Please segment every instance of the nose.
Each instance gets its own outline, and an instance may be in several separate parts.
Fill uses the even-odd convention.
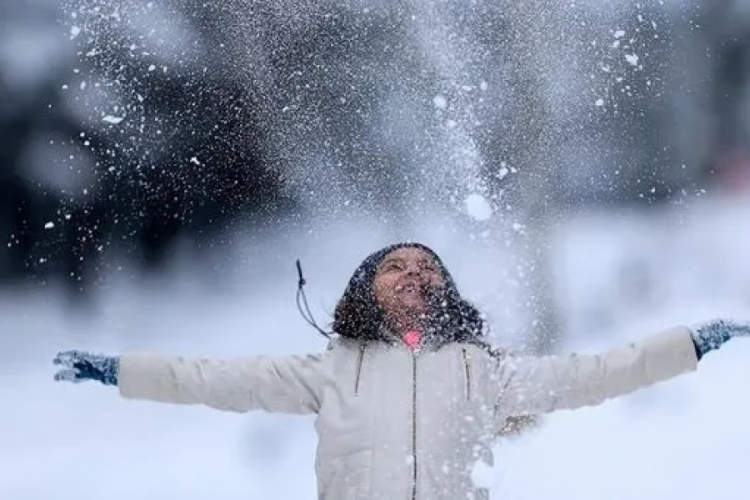
[[[414,262],[407,262],[405,270],[406,274],[412,276],[417,275],[421,275],[422,269],[420,265],[418,263]]]

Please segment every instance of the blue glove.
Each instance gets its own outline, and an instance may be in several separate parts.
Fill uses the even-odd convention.
[[[750,325],[744,324],[740,324],[725,320],[714,320],[693,325],[691,328],[693,340],[698,358],[700,359],[709,352],[717,349],[732,338],[737,337],[750,337]]]
[[[119,357],[94,354],[83,351],[70,350],[58,353],[52,362],[62,368],[53,376],[56,381],[67,381],[76,383],[91,380],[99,381],[105,385],[111,385],[116,386],[118,382],[119,361]]]

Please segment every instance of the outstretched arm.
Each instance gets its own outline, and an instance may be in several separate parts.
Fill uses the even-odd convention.
[[[624,395],[696,369],[698,360],[709,351],[717,348],[732,337],[749,335],[750,330],[747,326],[721,321],[714,321],[691,327],[677,327],[628,346],[597,355],[580,355],[504,358],[498,362],[496,375],[499,383],[498,408],[506,414],[540,413],[598,405],[606,400]]]
[[[222,360],[196,359],[145,354],[127,354],[117,357],[100,356],[78,351],[69,351],[58,355],[54,363],[66,367],[56,375],[56,379],[78,381],[89,379],[98,380],[108,385],[117,385],[122,396],[129,399],[139,399],[166,403],[204,405],[221,410],[239,412],[258,410],[281,413],[316,413],[319,409],[323,373],[322,369],[323,355],[277,357],[259,356]]]

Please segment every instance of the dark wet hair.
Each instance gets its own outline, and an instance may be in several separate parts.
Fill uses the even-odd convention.
[[[427,246],[419,243],[406,242],[391,245],[375,252],[367,257],[354,272],[342,297],[335,308],[332,328],[335,333],[343,337],[365,341],[390,341],[384,335],[385,318],[381,307],[377,304],[373,291],[373,283],[378,267],[388,254],[400,248],[418,248],[432,257],[442,273],[445,284],[444,289],[430,299],[431,309],[424,334],[425,340],[438,346],[455,342],[484,344],[485,321],[477,308],[461,297],[454,280],[437,254]]]

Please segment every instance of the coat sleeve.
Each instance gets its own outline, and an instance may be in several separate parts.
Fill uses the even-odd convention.
[[[121,357],[118,378],[119,393],[125,398],[186,405],[204,405],[224,411],[243,412],[258,410],[277,413],[315,413],[319,410],[323,375],[322,366],[325,355],[317,355],[278,357],[259,356],[222,360],[159,356],[152,354],[126,354]]]
[[[633,344],[598,355],[578,355],[534,357],[506,357],[499,360],[496,366],[499,394],[497,398],[498,409],[505,415],[542,413],[598,405],[609,399],[621,396],[696,369],[698,360],[690,331],[685,327],[677,327]]]

